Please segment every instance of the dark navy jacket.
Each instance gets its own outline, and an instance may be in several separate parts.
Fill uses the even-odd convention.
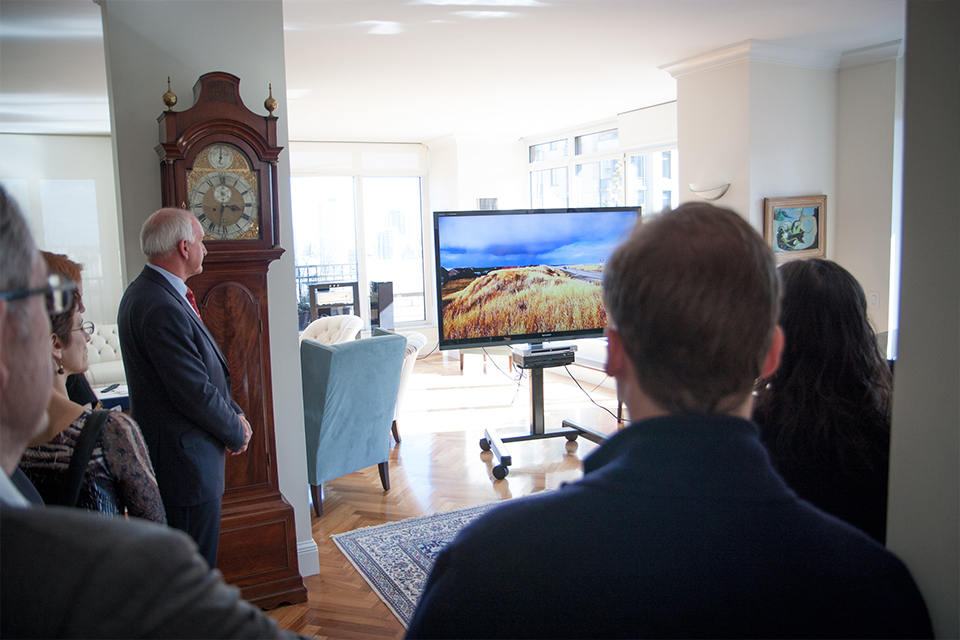
[[[669,637],[933,637],[930,619],[918,589],[902,562],[862,532],[800,500],[773,470],[754,423],[730,416],[659,417],[635,423],[609,440],[584,462],[585,478],[544,495],[501,505],[468,526],[439,556],[408,631],[408,637],[558,638]]]
[[[238,416],[242,411],[232,399],[227,362],[212,336],[186,301],[163,276],[148,266],[128,287],[121,301],[118,318],[122,354],[131,403],[131,416],[139,424],[148,447],[164,505],[193,506],[219,498],[224,491],[225,449],[238,450],[244,443],[244,431]]]

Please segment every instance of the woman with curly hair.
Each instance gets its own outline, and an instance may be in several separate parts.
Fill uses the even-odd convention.
[[[88,369],[87,344],[93,331],[92,323],[84,322],[81,314],[80,265],[61,255],[41,252],[51,273],[58,273],[76,282],[77,291],[70,309],[60,314],[51,314],[51,355],[54,361],[54,383],[48,407],[49,427],[24,453],[19,465],[47,503],[81,507],[106,514],[128,515],[166,523],[165,513],[146,445],[138,425],[128,416],[119,412],[94,411],[71,400],[67,391],[67,376],[84,372]]]
[[[784,290],[780,321],[787,340],[780,367],[773,376],[759,381],[753,417],[761,428],[761,437],[778,471],[801,498],[863,530],[882,544],[885,540],[892,374],[868,319],[866,299],[862,287],[846,269],[827,259],[788,262],[779,269]]]

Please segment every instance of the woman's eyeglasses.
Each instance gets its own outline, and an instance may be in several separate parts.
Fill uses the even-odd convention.
[[[0,298],[11,301],[22,299],[39,294],[43,294],[49,314],[59,314],[70,310],[72,306],[76,288],[76,283],[58,274],[50,274],[47,279],[47,285],[43,287],[18,291],[6,292],[0,292]]]
[[[95,332],[95,324],[91,321],[85,322],[79,327],[72,331],[80,331],[84,333],[89,336],[92,336]]]

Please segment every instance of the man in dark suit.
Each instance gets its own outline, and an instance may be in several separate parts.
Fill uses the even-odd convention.
[[[141,247],[149,263],[127,288],[120,304],[118,320],[122,354],[130,397],[131,415],[141,428],[151,456],[169,525],[187,532],[194,538],[211,568],[216,565],[226,450],[238,455],[246,450],[252,431],[240,408],[232,399],[227,361],[202,321],[186,279],[201,272],[205,251],[202,226],[188,211],[167,208],[151,214],[141,230]]]
[[[755,380],[776,370],[784,342],[778,319],[779,283],[773,253],[751,226],[735,212],[701,203],[688,203],[641,224],[604,265],[603,291],[609,326],[607,367],[634,423],[608,440],[584,462],[584,478],[554,491],[500,505],[469,525],[439,555],[408,630],[409,638],[636,638],[933,637],[930,620],[921,595],[903,563],[866,534],[800,500],[775,472],[750,418]]]
[[[75,508],[30,506],[11,477],[27,444],[46,429],[46,409],[53,382],[49,312],[70,308],[70,286],[49,281],[23,216],[0,187],[0,467],[0,637],[72,638],[143,637],[168,638],[288,638],[295,636],[278,628],[276,622],[240,598],[238,589],[225,585],[218,571],[211,571],[188,536],[155,523],[106,517]]]

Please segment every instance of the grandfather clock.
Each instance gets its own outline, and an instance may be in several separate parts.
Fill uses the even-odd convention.
[[[188,209],[199,220],[205,232],[204,242],[208,252],[201,273],[188,282],[197,298],[203,320],[216,339],[230,366],[233,398],[244,411],[254,431],[246,453],[228,457],[217,567],[227,582],[240,588],[244,598],[263,608],[307,600],[298,565],[294,510],[279,491],[273,410],[269,332],[267,273],[271,262],[280,258],[277,161],[282,148],[277,146],[275,102],[271,94],[264,104],[270,115],[262,117],[247,109],[240,100],[239,78],[223,71],[203,74],[194,86],[194,106],[178,113],[172,110],[178,99],[170,90],[162,97],[168,108],[158,119],[160,144],[155,148],[160,158],[162,206]]]

